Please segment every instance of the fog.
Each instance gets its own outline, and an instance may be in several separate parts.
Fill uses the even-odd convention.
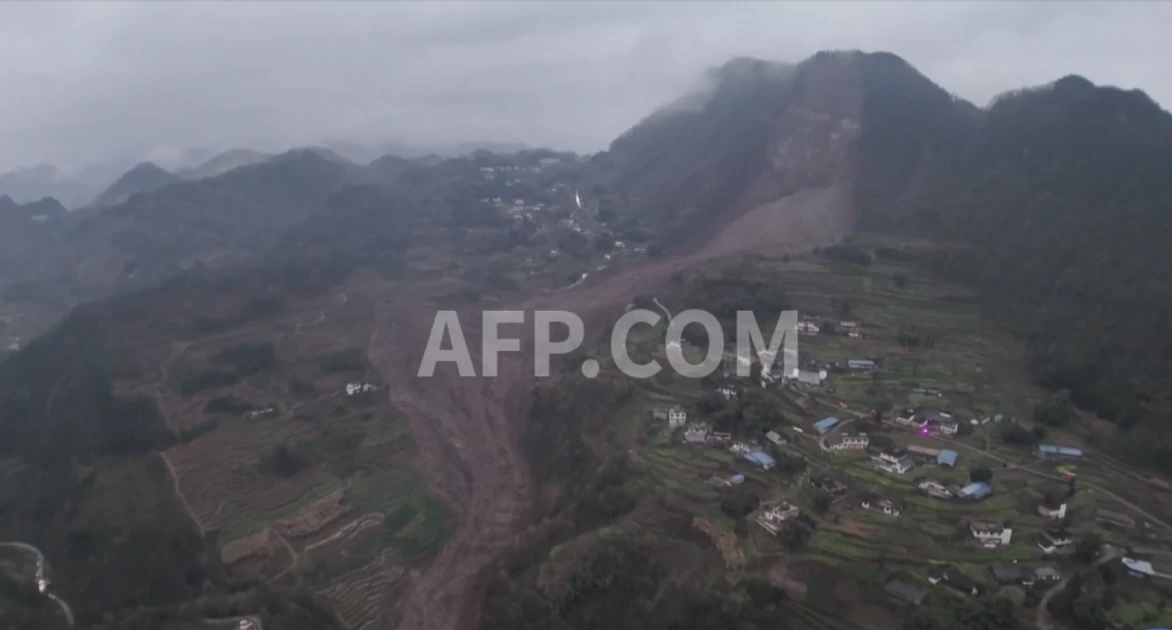
[[[0,170],[41,162],[72,166],[130,156],[177,163],[181,149],[249,147],[271,151],[331,139],[427,144],[490,140],[586,151],[598,150],[649,112],[684,95],[710,67],[743,55],[795,63],[821,49],[887,50],[902,56],[948,90],[982,105],[1002,91],[1078,73],[1096,82],[1143,89],[1164,106],[1172,99],[1172,77],[1159,60],[1172,58],[1172,3],[852,3],[522,2],[344,3],[340,2],[0,3],[0,138]]]

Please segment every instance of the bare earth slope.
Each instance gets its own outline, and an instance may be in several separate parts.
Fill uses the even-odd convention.
[[[502,327],[502,337],[521,337],[522,352],[502,354],[497,378],[459,378],[453,365],[441,364],[431,379],[416,376],[437,306],[405,296],[383,304],[370,345],[371,359],[391,386],[390,397],[410,418],[432,488],[459,517],[459,528],[433,564],[410,585],[410,591],[398,611],[387,611],[382,626],[414,630],[452,630],[476,627],[485,570],[491,565],[503,543],[527,526],[531,514],[533,483],[517,437],[535,379],[531,362],[532,317],[525,326]],[[852,228],[853,139],[858,130],[858,81],[847,62],[831,58],[814,61],[801,76],[802,88],[778,116],[769,144],[771,168],[713,223],[721,226],[665,257],[639,266],[601,274],[562,292],[518,298],[498,308],[569,310],[578,314],[586,324],[588,339],[599,334],[637,293],[652,293],[682,269],[714,260],[746,254],[780,255],[840,241]],[[480,312],[461,311],[461,326],[479,372]]]

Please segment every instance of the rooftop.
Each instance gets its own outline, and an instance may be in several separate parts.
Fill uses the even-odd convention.
[[[901,580],[896,579],[887,583],[886,587],[886,591],[892,595],[911,603],[919,604],[925,596],[925,592],[921,589]]]
[[[1056,445],[1043,444],[1037,447],[1038,451],[1043,454],[1048,454],[1068,456],[1078,457],[1082,457],[1082,452],[1079,448]]]
[[[746,454],[744,457],[749,460],[764,466],[771,467],[775,465],[775,462],[773,458],[767,454],[761,451],[753,451]]]
[[[955,465],[958,456],[956,452],[951,450],[941,450],[937,456],[937,461],[939,464],[953,466]]]
[[[973,482],[961,488],[960,493],[966,496],[987,493],[991,492],[991,486],[985,482]]]
[[[985,521],[975,521],[969,524],[973,532],[981,533],[998,534],[1004,530],[1004,528],[1000,523]]]
[[[819,432],[825,432],[840,422],[836,417],[828,417],[814,423],[813,428]]]

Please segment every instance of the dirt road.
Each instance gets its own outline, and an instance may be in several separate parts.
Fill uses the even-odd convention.
[[[476,627],[486,571],[497,558],[503,544],[530,523],[534,484],[518,439],[535,381],[532,363],[532,316],[527,317],[528,326],[502,326],[502,337],[521,337],[521,352],[502,352],[496,378],[460,378],[454,365],[441,363],[432,378],[416,376],[437,308],[426,300],[402,295],[380,305],[369,348],[371,360],[387,382],[391,401],[408,416],[421,456],[422,468],[433,490],[458,517],[457,531],[422,576],[413,581],[398,611],[385,611],[380,627],[413,630],[466,630]],[[495,309],[564,310],[576,313],[585,323],[587,342],[598,337],[636,295],[661,289],[677,271],[718,259],[746,254],[782,255],[840,241],[850,227],[850,210],[842,186],[808,190],[747,210],[719,230],[669,256],[626,269],[607,269],[558,292],[516,297]],[[459,311],[461,328],[479,371],[482,312],[469,308]]]

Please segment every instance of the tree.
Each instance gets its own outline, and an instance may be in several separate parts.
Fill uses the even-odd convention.
[[[845,299],[840,302],[839,307],[839,313],[843,318],[851,316],[852,308],[851,303]]]
[[[723,498],[720,504],[722,512],[735,519],[742,519],[753,511],[759,506],[760,502],[759,498],[755,495],[744,493],[736,493]]]
[[[893,281],[897,288],[902,289],[906,288],[908,281],[908,276],[904,273],[898,272],[892,275]]]
[[[819,494],[813,498],[813,507],[817,513],[822,514],[828,510],[831,504],[830,498],[824,494]]]
[[[613,208],[608,204],[600,207],[598,213],[598,220],[602,223],[606,223],[608,224],[617,218],[617,214]]]
[[[1076,542],[1075,551],[1076,558],[1085,563],[1092,563],[1098,555],[1102,546],[1102,540],[1097,534],[1091,533],[1083,537]]]
[[[969,477],[971,482],[987,482],[991,481],[993,474],[992,470],[987,465],[981,464],[970,470]]]

